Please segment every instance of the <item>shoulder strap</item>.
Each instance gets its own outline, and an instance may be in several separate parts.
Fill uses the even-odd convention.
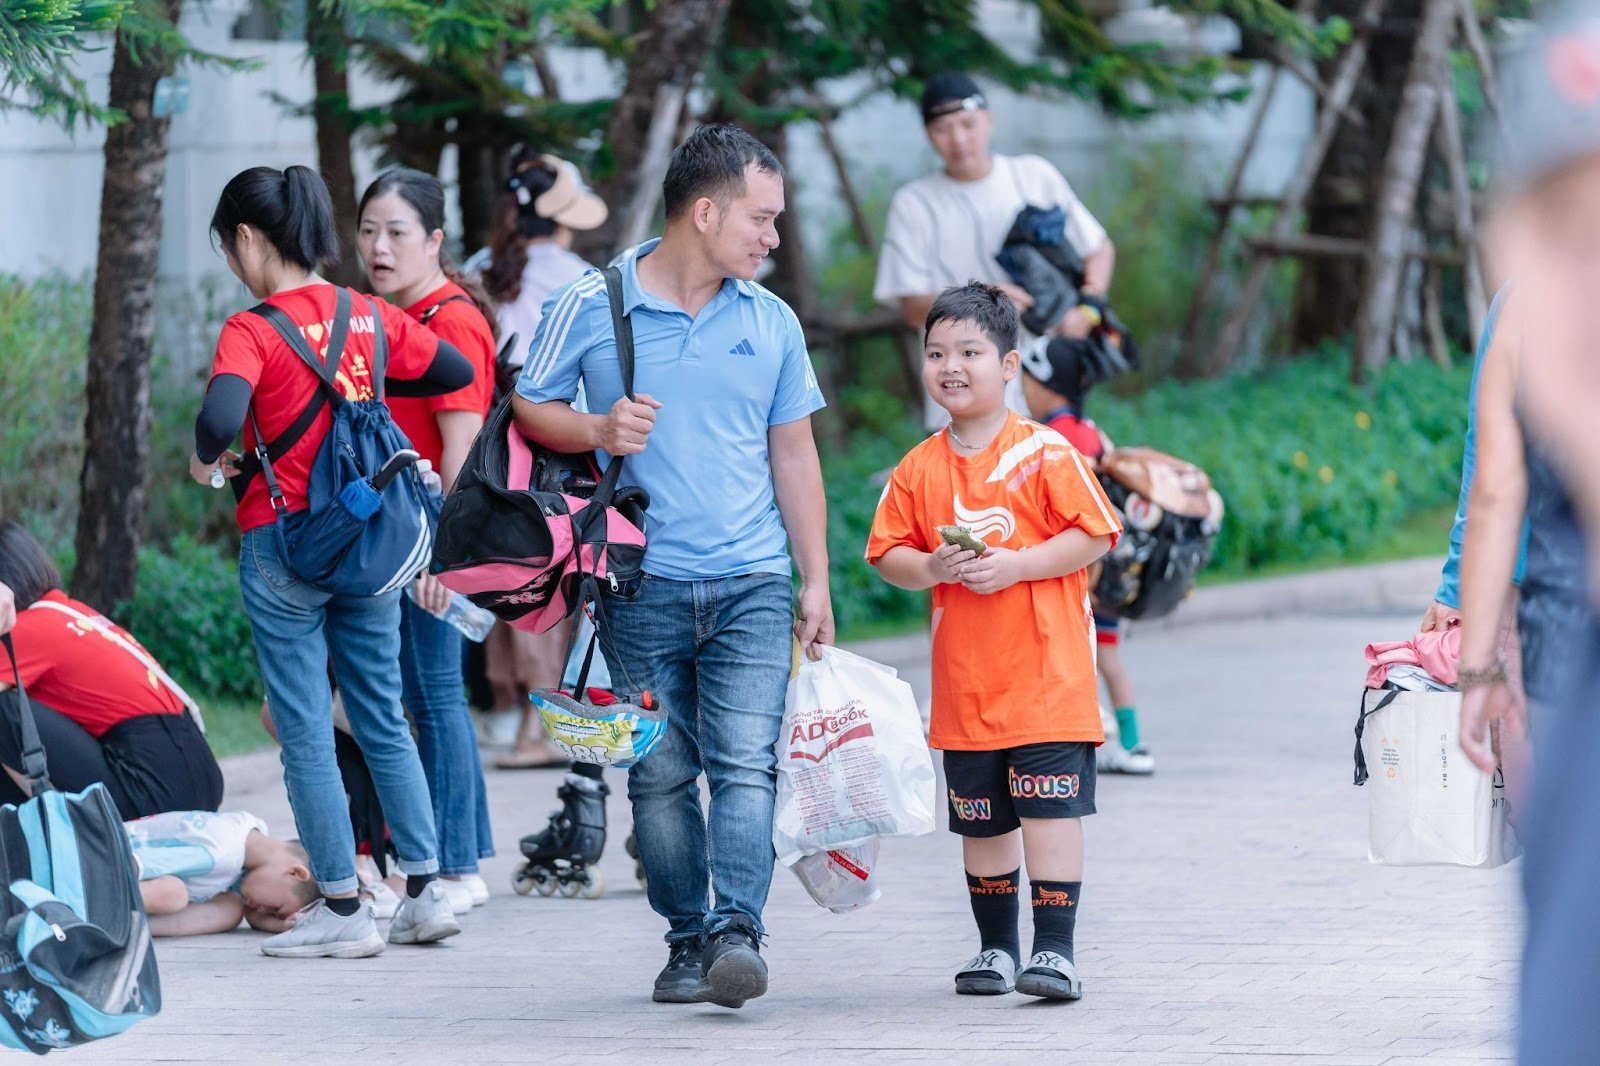
[[[635,361],[634,338],[630,316],[624,311],[623,281],[620,269],[609,265],[602,272],[606,282],[619,365],[625,394],[631,401],[634,397],[634,379]]]
[[[0,645],[4,646],[11,663],[17,698],[21,744],[21,771],[26,780],[30,797],[54,788],[49,779],[46,756],[28,698],[21,680],[11,633],[0,634]]]
[[[204,723],[198,705],[176,681],[147,653],[126,638],[113,627],[106,625],[96,618],[85,614],[66,604],[53,601],[38,600],[30,608],[47,608],[66,614],[91,626],[131,655],[159,679],[182,704],[204,733]]]
[[[369,297],[362,297],[372,312],[374,329],[373,346],[372,379],[374,394],[380,401],[384,396],[384,381],[387,367],[388,353],[388,344],[383,319],[379,309],[382,300]],[[341,290],[341,295],[348,295],[348,290]]]
[[[249,311],[267,321],[291,349],[317,376],[320,390],[336,408],[344,402],[344,396],[334,384],[348,333],[351,308],[351,292],[340,285],[337,289],[335,312],[332,320],[326,360],[320,359],[307,343],[301,330],[282,310],[266,302],[257,305]]]
[[[419,318],[420,324],[428,325],[444,305],[453,301],[461,301],[476,304],[469,297],[459,294],[451,294],[424,311]]]

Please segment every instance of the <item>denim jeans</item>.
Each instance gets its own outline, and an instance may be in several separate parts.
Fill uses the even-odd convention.
[[[666,708],[670,725],[658,748],[629,771],[629,792],[651,907],[670,922],[669,942],[714,933],[737,918],[749,918],[759,928],[775,865],[772,838],[776,775],[776,749],[791,664],[793,592],[788,576],[758,575],[687,583],[645,575],[605,602],[616,657],[611,663],[614,682],[625,688],[648,687]],[[709,822],[702,810],[698,777],[704,771],[709,783]]]
[[[465,698],[461,633],[457,629],[424,610],[402,592],[400,665],[404,705],[416,727],[417,745],[431,796],[441,874],[464,875],[478,872],[478,860],[494,855],[485,784],[479,757],[477,736]]]
[[[426,778],[401,708],[399,591],[369,598],[329,594],[299,580],[289,572],[271,525],[244,533],[239,566],[241,591],[282,752],[285,782],[300,837],[309,855],[312,872],[325,895],[356,891],[355,847],[348,802],[335,757],[331,689],[326,678],[330,656],[351,729],[371,770],[403,874],[420,875],[438,872],[436,837]]]

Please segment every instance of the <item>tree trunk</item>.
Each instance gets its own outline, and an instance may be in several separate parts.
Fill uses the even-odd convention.
[[[1390,0],[1383,13],[1384,28],[1371,36],[1366,70],[1350,105],[1351,115],[1342,123],[1315,182],[1307,206],[1305,231],[1316,235],[1366,240],[1372,223],[1371,206],[1376,200],[1378,177],[1394,123],[1394,116],[1414,47],[1414,34],[1387,31],[1393,24],[1415,25],[1423,0]],[[1325,338],[1346,338],[1358,314],[1363,272],[1360,258],[1331,258],[1302,262],[1296,296],[1293,336],[1295,349],[1306,350]],[[1339,15],[1351,19],[1356,13],[1360,0],[1328,0],[1317,9],[1317,18]],[[1320,64],[1324,78],[1330,77],[1336,59]]]
[[[498,154],[488,136],[460,138],[456,141],[459,179],[458,198],[462,222],[462,255],[467,258],[486,245],[492,224],[498,173]]]
[[[147,487],[151,409],[151,360],[162,223],[162,195],[171,119],[151,116],[155,83],[175,70],[176,56],[146,44],[137,59],[119,34],[111,69],[108,104],[127,113],[127,120],[107,130],[92,324],[86,378],[86,450],[80,482],[80,507],[75,539],[76,562],[71,587],[72,595],[108,613],[134,594]],[[176,26],[183,0],[162,0],[161,11]]]
[[[608,262],[620,249],[620,235],[629,231],[641,188],[659,185],[663,173],[645,173],[643,166],[651,126],[663,88],[674,83],[686,89],[701,68],[725,20],[729,0],[656,0],[650,11],[648,23],[633,45],[627,82],[612,111],[606,138],[615,164],[612,174],[598,184],[597,191],[613,209],[606,225],[579,236],[576,250],[591,262]]]
[[[1440,89],[1437,73],[1444,61],[1456,19],[1456,0],[1426,0],[1422,23],[1394,124],[1377,195],[1359,310],[1352,378],[1358,382],[1368,373],[1380,371],[1390,356],[1406,257],[1405,250],[1414,219],[1418,189],[1438,108]]]
[[[326,270],[326,275],[336,283],[359,288],[366,288],[356,241],[358,195],[353,168],[350,127],[346,117],[349,109],[348,74],[348,45],[341,15],[324,11],[322,4],[314,0],[306,5],[306,37],[313,70],[314,86],[313,113],[320,171],[329,188],[341,247],[341,263]]]

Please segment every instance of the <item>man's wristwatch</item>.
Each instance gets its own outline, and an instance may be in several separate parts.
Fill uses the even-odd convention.
[[[1498,658],[1489,666],[1477,669],[1459,667],[1457,689],[1463,693],[1475,688],[1502,683],[1508,680],[1505,663]]]

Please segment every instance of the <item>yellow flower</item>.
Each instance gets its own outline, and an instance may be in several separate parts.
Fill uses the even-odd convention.
[[[1319,469],[1318,474],[1319,479],[1324,483],[1329,483],[1333,480],[1334,474],[1330,467],[1324,465]]]
[[[1365,411],[1358,411],[1354,417],[1355,423],[1358,429],[1365,431],[1370,429],[1372,424],[1371,418]]]
[[[1397,485],[1399,480],[1398,475],[1394,470],[1386,470],[1383,475],[1383,480],[1386,486],[1393,488]]]
[[[1293,458],[1293,463],[1298,469],[1305,470],[1309,468],[1309,457],[1305,451],[1295,451]]]

